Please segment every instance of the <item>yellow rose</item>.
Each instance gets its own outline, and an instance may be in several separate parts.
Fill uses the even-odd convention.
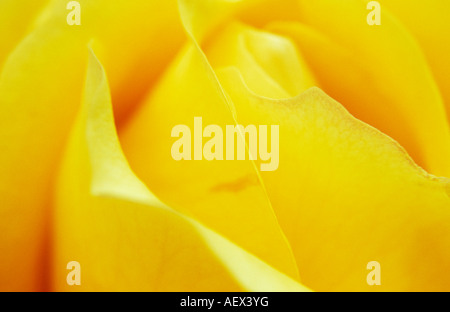
[[[381,25],[368,25],[368,0],[243,0],[115,1],[99,0],[61,1],[33,1],[3,0],[0,4],[0,28],[4,35],[0,48],[0,159],[1,169],[0,180],[0,290],[125,291],[409,291],[450,290],[450,181],[450,133],[449,129],[450,95],[450,45],[444,43],[450,32],[447,4],[440,0],[416,1],[381,0]],[[171,154],[173,126],[192,124],[199,115],[206,125],[279,125],[279,162],[276,170],[262,171],[260,159],[239,161],[175,160]],[[381,286],[370,283],[373,260],[380,266]],[[70,271],[74,260],[80,267],[80,285],[72,285]],[[71,12],[79,2],[78,22],[70,23]]]

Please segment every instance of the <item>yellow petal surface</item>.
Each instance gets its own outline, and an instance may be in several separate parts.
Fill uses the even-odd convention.
[[[313,88],[292,99],[282,100],[273,100],[255,95],[243,83],[239,73],[234,68],[219,72],[220,81],[235,105],[237,120],[243,124],[274,124],[280,126],[280,162],[278,171],[260,172],[281,226],[290,242],[296,258],[303,283],[315,290],[389,291],[450,290],[447,273],[450,268],[450,188],[448,179],[432,177],[418,167],[397,143],[385,135],[351,116],[344,108],[317,88]],[[381,265],[381,286],[368,286],[366,282],[367,271],[366,266],[369,261],[378,261]]]
[[[79,66],[86,55],[79,49],[75,48],[80,39],[75,35],[60,36],[57,32],[37,32],[25,38],[10,56],[5,64],[0,80],[0,142],[1,146],[0,161],[1,165],[0,184],[0,193],[2,197],[0,225],[3,234],[0,246],[2,256],[0,260],[0,288],[7,290],[38,290],[43,288],[45,269],[44,262],[46,252],[43,241],[45,235],[44,228],[47,227],[50,182],[61,145],[79,99],[80,86],[76,83],[75,76],[81,76],[83,71]]]
[[[11,51],[21,40],[31,26],[36,13],[47,3],[47,0],[37,0],[33,1],[21,0],[4,0],[0,2],[0,30],[2,30],[2,34],[0,46],[0,71],[5,60]]]
[[[235,68],[215,69],[220,81],[218,88],[224,92],[223,100],[229,104],[237,122],[241,124],[272,124],[280,126],[280,168],[273,172],[261,172],[261,176],[281,226],[293,249],[303,282],[314,290],[449,290],[449,284],[445,274],[450,269],[450,216],[449,179],[432,177],[415,164],[402,147],[384,134],[351,116],[344,108],[319,89],[313,88],[292,99],[271,99],[255,94],[244,83],[245,74]],[[341,3],[326,1],[307,2],[301,1],[302,17],[321,31],[327,30],[339,43],[339,47],[346,44],[360,53],[365,53],[377,59],[364,39],[358,40],[342,37],[361,26],[355,21],[356,13],[366,12],[353,1],[343,2],[344,12],[340,7]],[[445,163],[438,153],[446,148],[446,126],[441,101],[425,62],[420,62],[420,52],[416,46],[407,62],[417,61],[419,75],[415,75],[406,82],[424,84],[417,93],[431,102],[421,117],[432,115],[444,140],[434,147],[433,154],[428,150],[429,159],[435,158],[435,169],[445,169]],[[405,110],[406,104],[418,104],[408,88],[395,98],[402,104],[400,112],[410,119],[420,111],[421,106],[415,106],[409,111]],[[367,285],[367,263],[378,260],[382,269],[382,284],[376,288]],[[381,32],[370,38],[378,43],[384,43],[380,38],[387,34],[389,44],[382,46],[381,52],[392,46],[400,48],[391,41],[408,42],[395,28],[392,33]],[[193,25],[194,6],[187,8],[184,24],[194,41],[199,38]],[[412,52],[400,50],[394,59],[400,61]],[[386,70],[395,65],[382,60],[376,64]],[[386,73],[404,73],[404,63]],[[370,92],[360,102],[361,108],[372,96]],[[335,49],[339,56],[346,55],[347,49]],[[350,21],[340,24],[344,15]],[[423,124],[416,125],[427,133]],[[318,12],[323,13],[325,17],[316,16]]]
[[[44,240],[52,177],[64,142],[79,106],[87,59],[86,44],[94,39],[93,45],[98,49],[112,73],[113,95],[116,105],[115,114],[122,116],[141,97],[184,39],[175,1],[81,1],[81,25],[69,26],[66,21],[69,11],[66,7],[68,1],[57,0],[51,1],[36,18],[28,17],[22,0],[13,4],[9,1],[1,3],[12,8],[0,14],[14,13],[23,8],[25,23],[30,25],[28,34],[21,24],[2,47],[2,51],[8,51],[8,57],[3,67],[0,79],[0,142],[1,146],[0,161],[0,192],[2,199],[0,210],[0,228],[4,238],[0,241],[0,288],[7,290],[36,290],[45,287],[46,268],[44,259],[48,253],[45,249]],[[1,33],[9,33],[10,17],[1,26]],[[13,42],[22,32],[24,37],[13,49]],[[37,2],[26,6],[31,10],[37,7]],[[162,27],[168,37],[159,36]]]
[[[426,59],[414,38],[387,8],[383,7],[381,26],[368,26],[365,18],[369,12],[362,1],[349,1],[341,2],[321,0],[319,1],[300,1],[299,19],[304,25],[295,22],[273,24],[269,29],[295,40],[321,86],[325,91],[344,105],[352,114],[394,138],[403,146],[418,164],[433,174],[450,177],[450,132],[443,101]]]
[[[450,120],[450,90],[448,86],[450,85],[450,57],[450,46],[449,42],[450,34],[450,15],[448,5],[445,1],[436,0],[422,1],[418,0],[410,1],[406,10],[404,1],[400,0],[391,0],[387,1],[379,1],[382,7],[386,6],[396,17],[399,21],[403,23],[414,36],[426,56],[441,93],[445,101],[448,119]]]
[[[296,98],[285,100],[273,100],[255,95],[245,87],[239,72],[234,69],[219,71],[222,84],[213,81],[213,87],[225,92],[222,101],[227,101],[238,122],[242,124],[271,124],[280,125],[280,167],[278,171],[260,173],[282,228],[293,248],[301,275],[308,274],[307,285],[316,290],[449,290],[448,281],[441,278],[441,274],[449,269],[449,235],[448,228],[450,217],[447,180],[434,178],[419,168],[395,141],[349,115],[342,106],[317,89],[312,89]],[[383,265],[383,282],[380,288],[370,288],[366,282],[367,263],[376,260]],[[210,71],[210,78],[214,80],[215,74],[203,57],[204,66]],[[188,21],[186,28],[195,39]],[[412,268],[419,268],[416,274],[411,274]]]
[[[306,288],[192,219],[166,206],[153,195],[131,171],[121,150],[115,130],[106,75],[96,57],[91,52],[83,106],[66,151],[59,181],[56,202],[54,246],[55,253],[53,286],[55,290],[185,291],[216,291],[220,290],[253,291],[308,291]],[[79,261],[81,269],[81,286],[68,286],[66,282],[66,264],[71,261]]]
[[[284,98],[294,96],[316,84],[311,73],[293,42],[286,38],[268,32],[260,31],[247,25],[239,23],[231,23],[220,33],[215,35],[204,48],[205,53],[212,67],[216,68],[233,66],[239,69],[250,88],[258,94],[274,98]]]
[[[194,160],[194,147],[191,151],[191,160],[174,160],[171,153],[172,146],[178,139],[171,136],[172,129],[179,124],[190,127],[192,141],[195,135],[203,136],[203,129],[194,130],[194,117],[202,117],[203,128],[209,125],[217,125],[225,129],[226,125],[235,125],[232,114],[222,97],[201,56],[195,46],[189,45],[182,52],[142,107],[130,121],[129,125],[120,132],[121,141],[126,155],[136,173],[157,196],[174,208],[189,214],[245,249],[259,257],[279,270],[295,278],[299,276],[288,244],[279,228],[277,221],[252,162],[248,160],[232,161],[224,161]],[[203,144],[209,139],[203,138]]]

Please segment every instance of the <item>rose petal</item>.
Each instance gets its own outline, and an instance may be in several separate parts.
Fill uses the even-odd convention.
[[[115,130],[108,87],[105,72],[95,56],[91,52],[86,84],[84,106],[75,127],[67,150],[58,188],[55,237],[55,290],[79,290],[196,291],[241,290],[254,291],[306,291],[307,289],[194,220],[164,205],[146,189],[130,170],[122,153]],[[81,285],[69,287],[66,283],[66,264],[70,261],[79,261],[81,268]]]
[[[437,175],[450,176],[450,130],[446,116],[445,107],[424,55],[412,36],[383,5],[382,24],[378,26],[368,26],[365,18],[369,12],[361,1],[351,0],[344,3],[327,0],[300,2],[299,18],[306,26],[294,23],[287,23],[268,27],[295,40],[323,89],[334,98],[341,102],[352,114],[394,138],[408,151],[415,161],[429,172]]]
[[[196,48],[190,45],[179,56],[149,98],[131,120],[129,125],[120,132],[121,141],[130,164],[137,174],[156,195],[175,209],[185,212],[229,239],[241,247],[259,257],[280,271],[298,279],[296,264],[293,259],[289,246],[280,230],[267,197],[251,161],[247,160],[235,161],[183,160],[177,161],[173,159],[171,154],[172,144],[178,139],[171,137],[172,128],[178,125],[188,125],[191,129],[192,140],[194,136],[194,117],[202,117],[203,127],[212,124],[218,125],[224,129],[228,125],[234,125],[235,121],[207,69],[203,59]]]
[[[211,65],[215,68],[234,66],[238,68],[250,88],[258,94],[274,98],[285,98],[294,96],[315,85],[314,78],[296,48],[295,44],[286,38],[266,32],[258,30],[240,23],[231,23],[221,32],[215,35],[211,41],[203,48]]]
[[[244,124],[280,124],[280,161],[278,170],[271,172],[260,172],[282,228],[290,242],[296,257],[303,283],[315,290],[364,291],[377,290],[390,291],[449,290],[449,283],[444,274],[450,270],[450,185],[448,179],[438,179],[419,168],[395,141],[353,117],[340,105],[317,88],[313,88],[294,98],[285,100],[273,100],[255,95],[245,86],[237,70],[227,69],[218,74],[223,86],[235,106],[237,120]],[[378,261],[381,265],[381,286],[374,288],[366,285],[366,266],[369,261]]]
[[[81,26],[67,26],[67,1],[58,0],[49,2],[48,6],[35,18],[30,32],[12,51],[3,67],[0,82],[0,134],[1,154],[0,193],[2,197],[2,205],[0,209],[1,229],[4,238],[0,242],[0,272],[1,288],[7,290],[42,290],[46,280],[42,275],[46,274],[45,259],[48,253],[44,248],[46,222],[52,179],[64,142],[80,103],[84,72],[87,58],[86,45],[94,38],[93,45],[100,50],[112,75],[116,114],[121,116],[133,106],[170,59],[184,38],[175,1],[81,1]],[[11,42],[5,42],[5,51],[11,48]],[[166,37],[160,37],[160,29],[165,29]],[[17,40],[22,24],[12,39]],[[13,7],[24,8],[18,1]],[[29,13],[24,12],[25,26]],[[6,34],[6,24],[0,24]],[[33,8],[37,3],[26,6]]]
[[[36,14],[43,7],[47,0],[37,0],[33,1],[19,0],[4,0],[0,2],[0,30],[3,30],[0,48],[0,71],[5,60],[11,51],[33,25],[33,21]]]
[[[427,57],[427,61],[430,66],[446,105],[448,119],[450,119],[450,90],[448,86],[450,85],[450,57],[450,46],[449,42],[450,34],[450,20],[448,10],[448,4],[444,1],[437,0],[421,1],[413,1],[405,11],[405,2],[401,0],[390,0],[382,3],[382,7],[386,6],[390,11],[394,13],[396,18],[406,26],[418,42],[421,49]]]

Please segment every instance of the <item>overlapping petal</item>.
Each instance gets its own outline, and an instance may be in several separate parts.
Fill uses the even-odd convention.
[[[242,73],[234,68],[213,71],[197,43],[198,54],[203,56],[204,67],[210,72],[211,90],[218,90],[223,102],[229,105],[236,122],[243,124],[275,124],[280,126],[280,158],[283,162],[277,171],[260,173],[281,226],[293,248],[301,275],[307,285],[317,290],[374,290],[366,284],[366,264],[374,260],[382,263],[384,280],[379,290],[448,290],[448,282],[441,275],[449,269],[450,217],[449,183],[447,179],[434,177],[419,168],[403,149],[389,137],[353,117],[339,104],[317,89],[312,89],[294,98],[282,100],[276,100],[254,94],[245,84]],[[434,108],[439,107],[439,98],[432,85],[428,84],[429,92],[421,91],[422,96],[435,96]],[[195,28],[189,25],[189,13],[184,21],[189,33],[196,43]],[[178,66],[178,77],[185,77],[187,66]],[[440,112],[431,108],[432,113]]]
[[[232,0],[178,1],[183,28],[179,19],[176,1],[82,1],[82,26],[66,25],[67,1],[36,1],[23,12],[26,21],[5,36],[0,47],[0,196],[0,226],[3,236],[0,245],[0,290],[47,290],[48,264],[53,264],[52,289],[65,290],[66,263],[72,260],[82,263],[84,290],[306,290],[298,281],[316,290],[374,290],[366,285],[366,263],[373,260],[381,262],[384,282],[378,290],[450,290],[444,273],[450,269],[450,180],[432,175],[450,176],[449,94],[447,89],[448,49],[442,42],[448,31],[445,8],[437,1],[417,5],[405,15],[398,0],[383,4],[382,26],[371,27],[366,24],[366,1],[314,1]],[[280,165],[275,172],[259,172],[260,161],[176,161],[171,157],[172,127],[181,124],[192,126],[194,117],[203,117],[203,125],[280,125]],[[24,2],[4,0],[0,5],[0,30],[18,23],[18,12],[25,9]],[[190,40],[126,126],[127,113],[140,101],[184,41],[183,26]],[[87,61],[86,46],[89,41],[102,59],[110,80],[113,111],[105,71],[91,53],[84,100],[81,96]],[[85,101],[65,151],[61,174],[54,169],[81,101]],[[133,168],[143,183],[131,172],[116,136],[113,113],[122,129],[120,138]],[[59,176],[54,216],[51,196],[54,176]],[[49,262],[49,238],[53,232],[54,258]],[[307,89],[316,83],[341,105],[318,88]],[[54,217],[54,231],[50,234],[50,216]],[[172,208],[157,200],[147,187]]]
[[[91,53],[87,77],[84,104],[72,133],[65,155],[58,186],[55,220],[56,227],[55,232],[54,286],[56,290],[69,290],[65,277],[67,273],[65,266],[70,261],[78,261],[81,266],[81,285],[78,290],[173,291],[223,290],[248,291],[306,291],[306,288],[192,219],[164,205],[134,176],[123,155],[116,134],[105,72],[95,56]]]
[[[39,15],[32,18],[26,9],[38,8],[40,2],[24,5],[22,1],[1,3],[16,9],[3,11],[5,14],[16,13],[23,9],[25,21],[19,27],[1,31],[13,33],[2,47],[2,53],[8,55],[3,67],[0,80],[0,139],[1,149],[0,158],[1,230],[4,236],[0,243],[0,274],[1,286],[10,289],[31,290],[42,289],[46,273],[45,258],[48,253],[44,246],[51,193],[51,182],[55,172],[54,165],[58,162],[63,144],[79,106],[87,56],[85,49],[87,43],[95,39],[94,45],[104,59],[111,73],[112,88],[116,115],[122,117],[145,92],[184,39],[175,1],[81,1],[81,25],[69,26],[66,21],[69,12],[66,8],[67,1],[56,0],[49,2]],[[163,27],[168,37],[161,37],[159,31]],[[8,16],[2,26],[6,27],[12,17]],[[14,44],[20,35],[24,36],[20,43]],[[26,31],[23,25],[29,25]]]
[[[189,214],[286,274],[298,278],[296,267],[289,246],[280,230],[264,189],[261,184],[251,161],[246,161],[195,160],[192,154],[191,159],[178,161],[172,158],[171,150],[173,143],[178,139],[171,136],[172,130],[176,125],[185,125],[191,128],[191,138],[203,136],[203,129],[194,130],[194,117],[202,117],[203,127],[214,124],[225,129],[226,125],[235,125],[232,113],[223,101],[222,96],[198,51],[194,46],[190,45],[179,56],[149,98],[130,120],[130,124],[120,132],[120,136],[125,153],[137,175],[148,185],[157,196],[174,208]]]
[[[235,105],[237,120],[242,123],[280,125],[280,168],[273,172],[260,172],[281,226],[292,246],[303,282],[314,290],[374,290],[366,284],[366,263],[377,260],[382,266],[383,283],[377,290],[393,291],[449,290],[449,283],[444,274],[450,269],[450,213],[449,180],[434,178],[419,168],[395,141],[351,116],[342,106],[314,87],[295,98],[284,100],[273,100],[255,95],[246,87],[236,70],[227,69],[219,75],[222,84]]]
[[[241,23],[235,22],[225,26],[224,30],[215,35],[203,48],[212,67],[216,68],[233,66],[237,67],[252,90],[259,94],[274,98],[284,98],[294,96],[317,84],[314,77],[294,43],[287,38],[262,31]]]
[[[343,2],[327,0],[318,1],[300,1],[299,16],[298,22],[284,22],[272,24],[269,29],[295,40],[321,86],[325,91],[344,105],[352,114],[394,138],[403,146],[418,164],[433,174],[450,177],[450,129],[446,116],[445,105],[424,54],[414,38],[389,10],[387,5],[382,7],[382,24],[378,26],[369,26],[365,18],[368,12],[365,5],[365,1],[353,0]]]

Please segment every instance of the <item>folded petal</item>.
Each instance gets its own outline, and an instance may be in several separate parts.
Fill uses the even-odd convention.
[[[172,146],[178,139],[171,136],[172,130],[179,125],[184,125],[190,128],[192,142],[194,137],[203,136],[203,128],[209,125],[218,125],[225,132],[226,125],[235,125],[232,112],[223,100],[222,96],[209,72],[199,51],[190,44],[182,52],[147,100],[120,133],[121,142],[132,167],[136,173],[156,195],[175,209],[185,212],[286,274],[298,279],[296,265],[288,244],[280,230],[276,219],[253,164],[249,159],[236,161],[208,160],[201,155],[201,159],[195,160],[191,150],[191,160],[175,160],[171,155]],[[195,129],[194,117],[202,117],[202,129]],[[225,150],[222,145],[222,156],[225,157]],[[204,137],[203,143],[210,139]],[[200,153],[204,153],[202,144]]]
[[[174,291],[306,291],[306,288],[235,245],[191,218],[179,213],[160,202],[138,179],[131,171],[121,150],[116,134],[105,72],[95,56],[91,52],[87,77],[83,109],[73,130],[65,156],[58,187],[55,220],[55,250],[53,286],[55,290]],[[71,261],[78,261],[81,267],[81,286],[68,286],[66,282],[66,264]]]
[[[204,35],[199,12],[205,12],[205,7],[193,5],[190,1],[180,1],[183,22],[203,60],[210,82],[230,109],[236,122],[240,124],[272,124],[280,126],[280,168],[273,172],[264,172],[260,174],[281,226],[293,248],[300,272],[308,275],[307,285],[318,290],[448,290],[448,283],[441,273],[449,270],[449,230],[450,221],[449,180],[429,175],[415,164],[405,151],[392,139],[353,117],[341,106],[318,89],[314,88],[292,99],[272,99],[254,94],[245,84],[240,72],[233,68],[214,71],[200,49]],[[442,156],[434,154],[437,147],[446,149],[446,136],[442,102],[425,63],[419,63],[419,73],[423,75],[424,88],[417,92],[430,101],[432,106],[422,114],[435,118],[437,133],[443,137],[444,144],[423,146],[430,167],[446,170]],[[377,289],[366,284],[367,264],[374,260],[382,263],[384,284]],[[407,87],[402,100],[395,96],[393,104],[401,103],[399,111],[405,115],[407,130],[411,129],[417,109],[413,113],[404,109],[409,102],[418,103]],[[338,31],[332,30],[334,36],[356,51],[373,56],[365,40],[361,46],[339,36]],[[366,12],[353,3],[345,5],[351,19],[343,28],[347,31],[352,30],[356,13]],[[167,74],[195,81],[199,77],[185,75],[187,65],[180,61],[177,72]],[[401,32],[389,37],[388,47],[403,36]],[[309,3],[309,23],[317,23],[312,19],[314,5]],[[418,75],[407,79],[416,82],[421,79]],[[326,21],[321,20],[322,28],[328,29]],[[377,65],[390,66],[382,59]],[[382,34],[378,34],[373,39],[381,40]],[[335,15],[329,17],[334,24]],[[205,98],[211,99],[210,94],[206,93]],[[208,17],[203,25],[209,25]],[[213,12],[204,16],[215,16]],[[156,110],[154,116],[161,116]]]
[[[323,90],[339,101],[354,115],[392,137],[402,145],[419,165],[435,175],[450,176],[450,130],[443,101],[427,62],[420,47],[409,32],[388,10],[388,5],[382,7],[382,23],[378,26],[369,26],[366,22],[367,10],[364,2],[355,0],[340,2],[325,0],[317,1],[300,1],[299,20],[302,24],[296,22],[282,23],[270,26],[269,30],[275,31],[296,41]]]
[[[1,257],[0,262],[0,288],[8,290],[30,290],[43,289],[45,282],[45,258],[48,253],[44,248],[46,222],[53,177],[63,145],[79,106],[87,59],[86,44],[94,39],[93,45],[98,49],[105,60],[111,73],[116,114],[123,117],[127,110],[135,104],[175,52],[178,46],[184,39],[175,1],[81,1],[81,25],[67,26],[67,1],[57,0],[49,3],[36,18],[27,19],[28,13],[25,8],[38,8],[39,0],[25,6],[22,1],[2,1],[2,5],[12,7],[0,14],[8,14],[5,21],[0,24],[2,33],[9,33],[10,21],[18,20],[18,16],[10,17],[9,13],[17,15],[19,10],[24,9],[24,21],[2,47],[2,51],[8,51],[8,57],[3,67],[0,79],[0,140],[1,144],[0,163],[0,193],[2,200],[0,211],[0,228],[4,238],[0,242]],[[26,35],[12,50],[13,41],[19,40],[19,32]],[[30,32],[23,30],[24,25],[30,25]],[[165,29],[166,36],[160,36],[160,29]]]
[[[439,179],[428,174],[418,167],[397,143],[382,133],[351,116],[343,107],[317,88],[313,88],[292,99],[273,100],[256,95],[249,90],[236,70],[228,69],[218,73],[222,85],[235,107],[237,120],[244,124],[279,124],[280,140],[279,169],[272,172],[260,172],[281,226],[292,246],[304,284],[315,290],[333,291],[408,291],[449,290],[448,274],[450,267],[450,185],[448,179]],[[371,261],[378,261],[381,265],[381,286],[373,287],[366,284],[366,265]]]
[[[274,98],[284,98],[294,96],[315,85],[315,81],[294,43],[287,38],[263,31],[258,30],[245,24],[235,22],[225,26],[224,30],[214,36],[203,49],[212,67],[216,68],[233,66],[239,69],[249,87],[258,94]]]

